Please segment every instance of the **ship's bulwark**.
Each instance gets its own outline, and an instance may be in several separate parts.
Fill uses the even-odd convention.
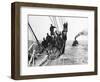
[[[79,41],[79,44],[76,46],[72,46],[73,41],[68,41],[66,42],[65,53],[61,55],[57,58],[53,60],[48,58],[48,56],[45,52],[41,54],[41,57],[36,60],[35,61],[35,66],[48,66],[63,65],[77,65],[88,64],[88,41]],[[54,53],[53,55],[55,55]],[[33,64],[32,66],[34,66]]]

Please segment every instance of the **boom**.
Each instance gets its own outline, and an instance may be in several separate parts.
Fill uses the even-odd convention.
[[[30,24],[29,25],[29,21],[28,23],[29,27],[33,34],[36,40],[38,45],[40,45],[40,43],[35,34]]]

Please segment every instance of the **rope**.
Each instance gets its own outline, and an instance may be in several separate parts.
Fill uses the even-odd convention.
[[[57,21],[57,18],[55,16],[55,20],[57,27],[58,30],[59,28]]]
[[[49,17],[50,19],[52,24],[54,24],[54,22],[50,16]]]
[[[60,25],[63,29],[63,23],[60,16],[58,17],[59,19]]]

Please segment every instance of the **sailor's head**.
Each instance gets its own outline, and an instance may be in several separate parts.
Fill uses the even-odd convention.
[[[51,26],[53,26],[52,23]]]
[[[61,32],[60,31],[58,35],[61,36]]]
[[[68,22],[67,22],[62,25],[65,27],[68,25]]]
[[[68,22],[64,23],[67,25],[68,25]]]
[[[43,40],[45,40],[45,37],[43,37]]]
[[[47,33],[47,36],[49,36],[49,33]]]

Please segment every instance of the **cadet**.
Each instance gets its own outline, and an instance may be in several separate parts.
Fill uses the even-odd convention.
[[[51,24],[50,28],[50,32],[51,36],[54,35],[54,28],[57,28],[55,27]]]
[[[65,48],[67,37],[68,25],[68,23],[64,23],[63,28],[62,34],[63,44],[62,55],[65,51]]]
[[[46,40],[48,45],[51,44],[52,38],[47,32]]]
[[[63,30],[66,32],[68,32],[68,23],[64,23],[63,26]]]
[[[47,46],[47,40],[46,42],[45,38],[43,38],[42,45],[45,49]]]

